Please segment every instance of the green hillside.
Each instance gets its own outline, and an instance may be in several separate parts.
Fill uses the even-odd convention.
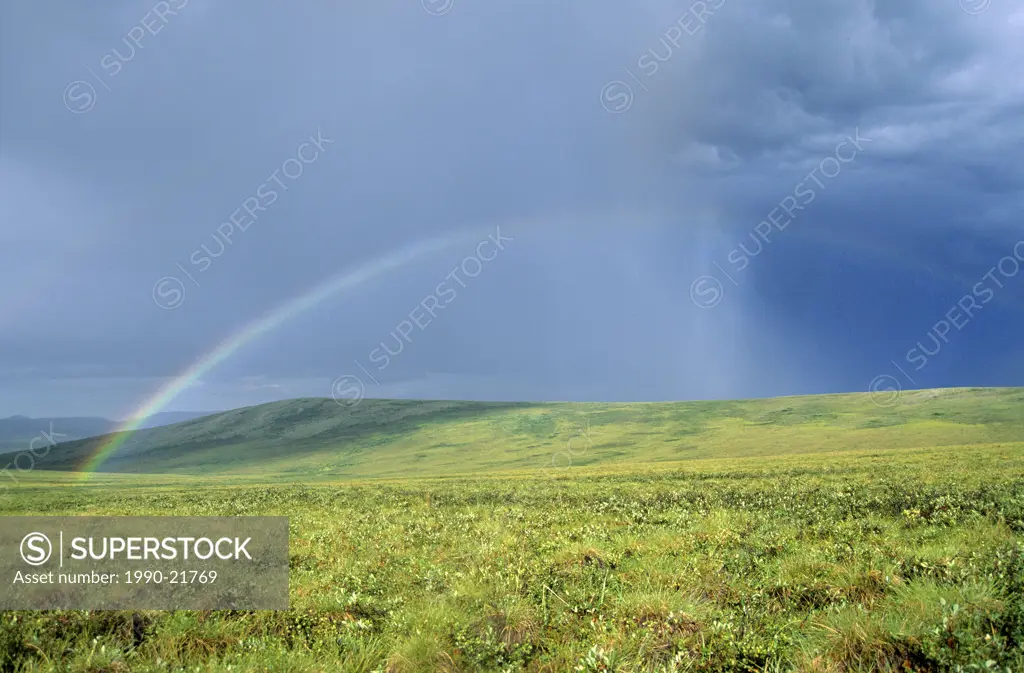
[[[102,466],[103,471],[133,473],[277,475],[299,479],[434,476],[556,467],[716,458],[1024,442],[1024,389],[954,389],[906,391],[894,406],[878,406],[869,394],[820,395],[756,400],[617,404],[593,403],[495,403],[400,400],[364,400],[352,409],[328,399],[297,399],[244,408],[136,433]],[[36,470],[78,470],[107,437],[63,443],[36,462]],[[6,464],[14,456],[0,456]]]

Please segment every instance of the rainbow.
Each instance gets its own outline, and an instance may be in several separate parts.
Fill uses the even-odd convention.
[[[162,410],[182,392],[192,386],[204,375],[249,343],[295,316],[306,311],[339,292],[354,288],[384,273],[404,266],[424,256],[459,244],[479,241],[493,230],[461,229],[448,235],[422,240],[374,259],[350,271],[342,271],[289,300],[233,333],[209,352],[199,358],[185,371],[174,377],[132,413],[129,418],[103,439],[81,466],[81,480],[86,480],[117,452],[148,417]],[[627,219],[634,225],[650,222],[636,213],[620,212],[616,213],[598,212],[572,215],[563,212],[519,219],[508,223],[510,233],[546,227],[571,227],[586,224],[586,232],[593,232],[595,224],[615,225]]]
[[[93,453],[82,465],[82,480],[86,480],[116,453],[149,416],[160,411],[186,389],[193,385],[205,374],[230,357],[247,344],[297,315],[306,311],[339,292],[353,288],[381,274],[406,265],[425,255],[445,249],[470,238],[479,239],[482,234],[478,231],[465,232],[424,240],[377,258],[353,270],[340,273],[287,301],[232,334],[209,352],[199,358],[186,370],[173,378],[138,408],[110,435],[100,443]]]

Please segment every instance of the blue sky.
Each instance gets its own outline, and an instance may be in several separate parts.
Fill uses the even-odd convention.
[[[198,0],[113,0],[100,5],[8,0],[0,18],[0,414],[125,416],[194,362],[245,327],[327,280],[372,271],[243,344],[170,402],[168,409],[217,410],[288,397],[330,395],[340,378],[357,377],[369,396],[483,399],[641,400],[722,398],[868,390],[880,376],[906,387],[1024,384],[1024,190],[1023,6],[1001,0],[805,0],[492,2],[413,0],[398,3],[248,2],[244,8]],[[422,251],[385,270],[379,261],[406,248]],[[498,231],[509,239],[501,249],[486,241]],[[398,352],[381,369],[383,346]]]

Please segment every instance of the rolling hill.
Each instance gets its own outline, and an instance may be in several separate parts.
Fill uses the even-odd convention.
[[[921,447],[1008,444],[1024,450],[1024,389],[948,389],[905,391],[894,406],[878,406],[869,394],[822,395],[753,400],[649,403],[502,403],[401,400],[365,400],[351,409],[328,399],[297,399],[244,408],[133,433],[100,469],[109,472],[138,473],[273,475],[292,479],[430,476],[631,462],[644,463],[719,457],[746,457],[859,450],[889,450]],[[76,471],[112,436],[61,443],[35,464],[36,469]],[[12,459],[10,454],[0,457],[0,465]]]

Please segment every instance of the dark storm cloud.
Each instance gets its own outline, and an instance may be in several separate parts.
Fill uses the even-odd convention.
[[[0,283],[0,413],[122,413],[244,326],[324,280],[419,240],[466,228],[486,236],[499,223],[517,240],[425,328],[409,334],[400,358],[380,373],[379,393],[442,397],[636,399],[730,396],[864,389],[867,372],[904,352],[1021,235],[1024,85],[1020,79],[1022,13],[1000,3],[763,0],[759,2],[517,3],[247,3],[244,9],[196,0],[124,1],[96,5],[18,0],[4,4],[0,26]],[[174,406],[219,409],[275,396],[328,395],[332,381],[362,363],[473,249],[473,242],[435,251],[309,308],[229,357]],[[693,278],[713,272],[776,206],[849,135],[871,139],[785,231],[776,231],[716,308],[702,311],[689,298]],[[1020,290],[1008,290],[960,336],[957,366],[929,368],[929,385],[1003,383],[1021,368],[1017,354],[993,335],[1020,326]],[[633,87],[628,111],[605,111],[601,88],[618,79]],[[327,137],[314,161],[308,141]]]

